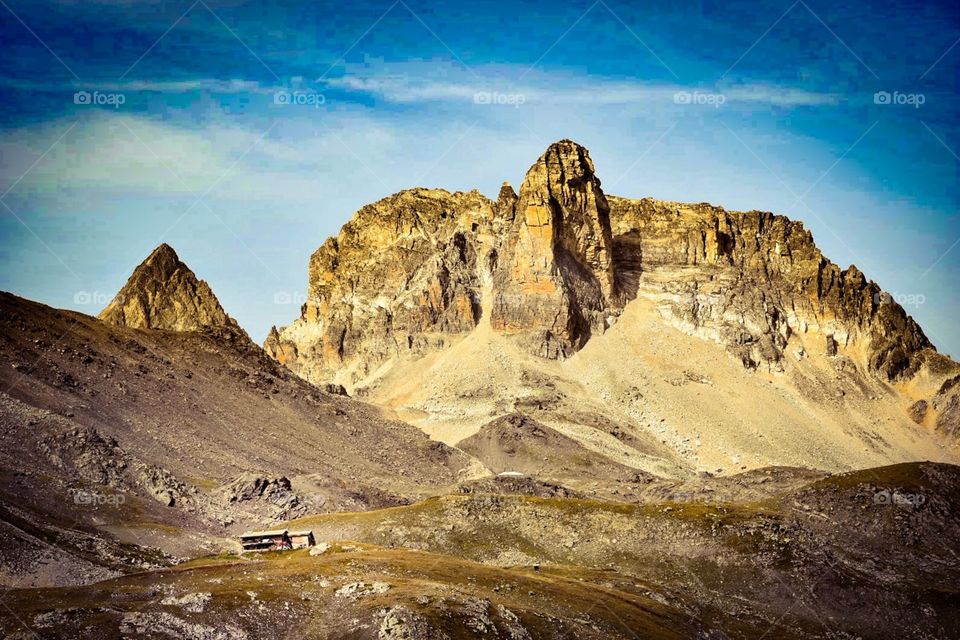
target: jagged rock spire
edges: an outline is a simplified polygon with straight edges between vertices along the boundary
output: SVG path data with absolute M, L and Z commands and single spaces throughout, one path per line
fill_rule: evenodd
M 523 334 L 530 349 L 546 357 L 565 357 L 578 349 L 594 331 L 603 331 L 607 317 L 615 305 L 616 289 L 612 260 L 612 239 L 608 205 L 586 148 L 569 140 L 561 140 L 551 145 L 526 174 L 515 207 L 516 214 L 495 279 L 496 298 L 491 320 L 495 330 L 510 334 Z
M 239 329 L 238 325 L 224 310 L 206 282 L 199 280 L 191 269 L 181 261 L 173 248 L 164 243 L 159 246 L 138 266 L 117 295 L 98 317 L 108 323 L 142 329 L 161 329 L 175 331 L 194 331 L 206 327 L 221 327 Z
M 518 196 L 509 182 L 504 181 L 499 192 L 497 200 L 494 206 L 494 210 L 499 217 L 509 220 L 513 220 L 515 213 L 515 206 L 518 199 Z

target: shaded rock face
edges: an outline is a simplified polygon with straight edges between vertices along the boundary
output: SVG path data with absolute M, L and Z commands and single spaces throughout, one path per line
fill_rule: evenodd
M 167 244 L 161 244 L 145 261 L 138 266 L 117 295 L 98 317 L 108 323 L 142 329 L 161 329 L 175 331 L 195 331 L 211 327 L 239 330 L 239 326 L 224 310 L 206 282 L 200 280 L 179 258 L 174 250 Z
M 960 436 L 960 374 L 945 380 L 932 400 L 932 406 L 936 413 L 935 425 L 938 430 L 952 437 Z
M 549 358 L 563 358 L 578 350 L 596 330 L 602 332 L 606 325 L 605 313 L 613 308 L 616 285 L 612 262 L 612 238 L 608 205 L 587 150 L 565 139 L 552 145 L 528 171 L 515 207 L 515 216 L 503 242 L 502 254 L 494 278 L 495 295 L 491 318 L 492 328 L 505 334 L 518 335 L 531 352 Z
M 309 298 L 293 325 L 272 330 L 264 346 L 268 353 L 314 383 L 335 382 L 353 388 L 373 379 L 381 365 L 396 356 L 420 357 L 444 348 L 482 325 L 509 337 L 534 356 L 566 359 L 615 322 L 624 305 L 638 297 L 653 300 L 665 321 L 684 331 L 724 345 L 745 367 L 781 371 L 790 336 L 812 332 L 824 355 L 840 359 L 853 356 L 862 367 L 890 380 L 910 377 L 930 358 L 938 357 L 923 332 L 904 310 L 853 266 L 844 271 L 823 256 L 802 224 L 767 212 L 729 212 L 719 207 L 605 196 L 587 150 L 568 139 L 552 144 L 528 171 L 518 194 L 505 182 L 495 202 L 480 194 L 421 189 L 400 192 L 359 210 L 335 238 L 330 238 L 310 257 Z

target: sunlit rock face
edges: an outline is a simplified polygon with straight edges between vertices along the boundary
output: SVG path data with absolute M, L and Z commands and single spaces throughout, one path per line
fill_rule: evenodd
M 748 368 L 780 372 L 791 335 L 804 333 L 828 355 L 843 354 L 887 381 L 910 377 L 936 353 L 914 319 L 854 266 L 843 270 L 823 256 L 802 224 L 768 212 L 732 212 L 716 206 L 605 196 L 588 151 L 570 140 L 553 143 L 528 170 L 518 194 L 505 182 L 495 201 L 478 193 L 416 188 L 398 193 L 360 209 L 335 237 L 327 240 L 309 259 L 309 298 L 293 324 L 272 330 L 264 346 L 267 352 L 309 380 L 359 386 L 397 356 L 419 358 L 445 348 L 481 326 L 508 338 L 528 353 L 548 359 L 567 359 L 614 324 L 625 306 L 639 296 L 653 301 L 665 323 L 722 345 Z M 193 314 L 214 321 L 214 308 Z M 143 317 L 136 306 L 128 313 L 131 318 Z
M 206 328 L 225 328 L 239 330 L 237 323 L 226 313 L 206 282 L 198 279 L 192 270 L 180 260 L 175 251 L 168 244 L 161 244 L 134 271 L 125 285 L 98 317 L 108 323 L 142 329 L 160 329 L 174 331 L 194 331 Z
M 602 332 L 607 322 L 607 315 L 617 311 L 616 286 L 612 254 L 613 244 L 608 205 L 587 150 L 573 142 L 566 140 L 552 144 L 527 173 L 521 188 L 514 218 L 503 241 L 502 255 L 494 276 L 494 302 L 491 321 L 495 330 L 518 337 L 532 353 L 549 358 L 562 358 L 575 352 L 596 332 Z
M 779 369 L 791 333 L 819 332 L 824 353 L 836 356 L 838 348 L 852 347 L 864 360 L 863 365 L 888 379 L 912 375 L 931 354 L 930 343 L 916 322 L 877 285 L 869 280 L 853 265 L 844 271 L 824 257 L 803 224 L 768 212 L 731 212 L 706 204 L 685 204 L 644 199 L 636 200 L 609 198 L 614 239 L 614 254 L 622 289 L 627 297 L 642 295 L 658 300 L 663 317 L 682 329 L 721 342 L 747 366 Z

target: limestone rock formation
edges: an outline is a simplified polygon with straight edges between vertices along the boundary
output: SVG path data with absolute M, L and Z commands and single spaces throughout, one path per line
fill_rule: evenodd
M 173 248 L 166 244 L 161 244 L 134 271 L 124 286 L 98 317 L 108 323 L 142 329 L 160 329 L 174 331 L 195 331 L 206 327 L 231 329 L 241 331 L 238 325 L 224 310 L 206 282 L 199 279 L 179 258 Z
M 889 379 L 912 376 L 934 349 L 916 322 L 888 295 L 853 266 L 843 270 L 823 256 L 803 224 L 768 212 L 732 212 L 706 204 L 692 205 L 646 199 L 609 198 L 614 235 L 614 259 L 620 280 L 627 296 L 645 295 L 657 300 L 664 318 L 682 328 L 725 345 L 749 367 L 779 368 L 791 333 L 820 332 L 825 354 L 832 356 L 856 344 L 867 357 L 863 365 Z
M 296 360 L 297 354 L 297 348 L 295 343 L 283 340 L 275 325 L 269 332 L 264 344 L 264 349 L 275 359 L 282 364 L 292 363 Z
M 474 330 L 480 318 L 481 288 L 491 280 L 490 265 L 503 225 L 492 202 L 476 191 L 451 193 L 443 190 L 411 189 L 360 209 L 335 238 L 328 239 L 311 257 L 309 267 L 309 294 L 298 321 L 269 335 L 265 348 L 270 354 L 314 382 L 335 381 L 350 384 L 373 373 L 380 363 L 399 354 L 421 354 L 443 347 L 451 337 Z
M 633 298 L 642 297 L 654 303 L 665 322 L 687 333 L 721 344 L 748 369 L 782 372 L 791 335 L 805 335 L 806 350 L 819 343 L 820 354 L 840 362 L 851 357 L 858 368 L 890 381 L 910 378 L 927 363 L 940 358 L 918 325 L 902 308 L 854 266 L 844 270 L 824 257 L 803 224 L 769 212 L 732 212 L 716 206 L 605 196 L 587 149 L 565 139 L 551 145 L 527 172 L 518 194 L 505 182 L 495 202 L 480 194 L 421 189 L 403 191 L 359 210 L 335 238 L 328 239 L 312 256 L 309 267 L 309 299 L 292 325 L 271 331 L 264 347 L 271 355 L 314 383 L 336 382 L 352 390 L 374 383 L 386 364 L 399 357 L 416 359 L 445 349 L 478 329 L 505 336 L 529 353 L 549 359 L 566 359 L 610 327 Z
M 567 139 L 551 145 L 527 173 L 519 195 L 505 182 L 495 202 L 474 191 L 466 193 L 421 189 L 406 190 L 360 209 L 335 238 L 328 239 L 311 257 L 309 269 L 309 298 L 294 324 L 271 332 L 264 345 L 267 352 L 313 382 L 334 381 L 352 386 L 374 374 L 380 364 L 398 355 L 419 356 L 443 348 L 487 319 L 494 331 L 515 337 L 529 352 L 549 358 L 563 358 L 578 350 L 595 332 L 601 332 L 618 310 L 619 296 L 614 270 L 609 209 L 587 149 Z
M 946 379 L 932 399 L 932 407 L 936 413 L 935 424 L 937 429 L 947 435 L 955 438 L 960 436 L 960 374 Z
M 527 173 L 515 208 L 516 214 L 504 239 L 502 252 L 494 278 L 495 298 L 491 318 L 494 330 L 510 335 L 520 334 L 531 352 L 550 358 L 562 358 L 579 349 L 595 331 L 601 331 L 606 327 L 608 310 L 614 305 L 616 288 L 612 260 L 612 239 L 608 205 L 587 150 L 567 139 L 550 146 Z

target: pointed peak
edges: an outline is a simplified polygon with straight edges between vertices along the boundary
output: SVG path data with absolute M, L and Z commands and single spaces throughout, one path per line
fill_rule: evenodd
M 546 151 L 548 152 L 552 150 L 568 153 L 572 151 L 579 152 L 588 152 L 584 146 L 568 138 L 564 138 L 556 141 L 549 145 Z
M 151 253 L 147 260 L 158 258 L 170 258 L 179 262 L 179 257 L 174 249 L 168 243 L 160 243 Z
M 530 168 L 527 173 L 521 186 L 521 197 L 528 188 L 550 189 L 571 183 L 593 183 L 599 190 L 600 182 L 596 176 L 594 166 L 587 149 L 581 145 L 569 139 L 563 139 L 551 144 Z
M 198 279 L 192 270 L 181 261 L 172 247 L 165 243 L 157 247 L 134 271 L 122 289 L 98 317 L 108 323 L 143 329 L 160 329 L 176 331 L 194 331 L 206 327 L 226 327 L 240 329 L 235 321 L 227 315 L 207 283 Z
M 517 194 L 509 182 L 504 181 L 501 187 L 496 201 L 494 204 L 494 211 L 498 217 L 510 220 L 514 219 L 515 209 L 515 205 L 518 199 Z
M 158 270 L 168 275 L 181 268 L 189 271 L 189 268 L 182 262 L 174 249 L 168 244 L 162 243 L 152 251 L 149 255 L 136 269 L 153 269 Z

